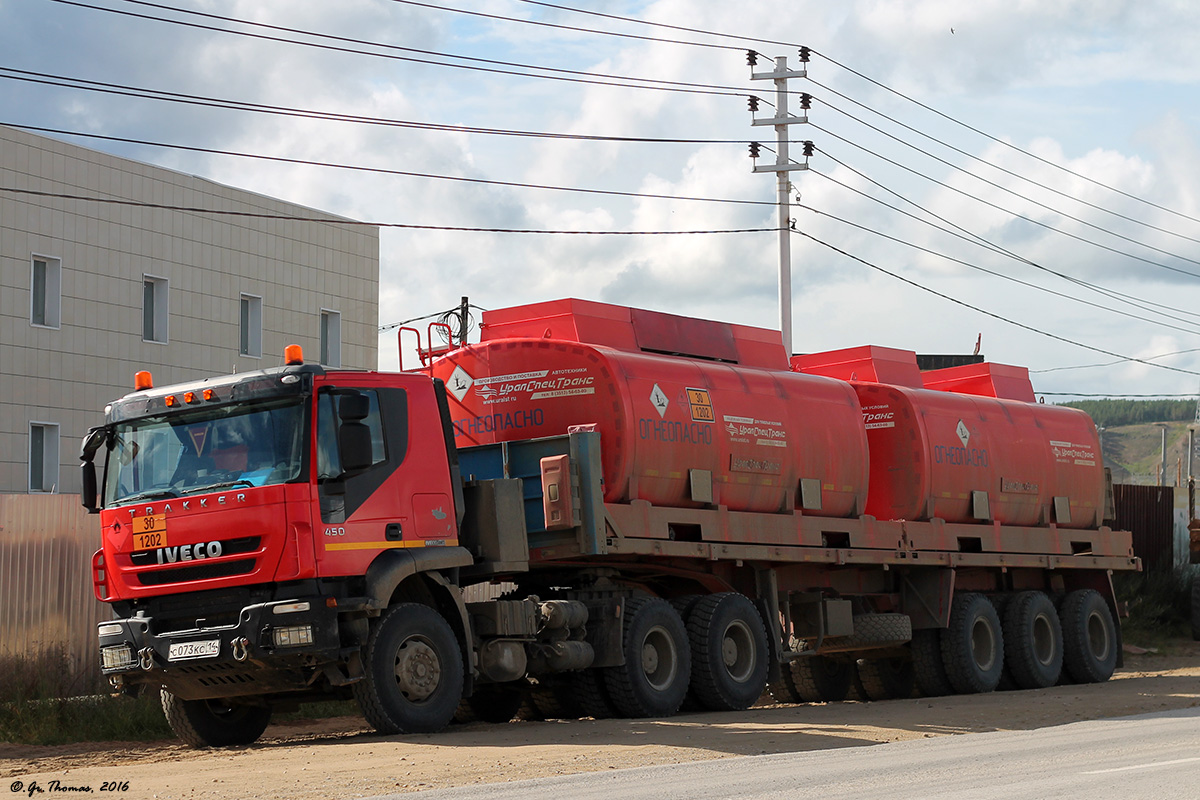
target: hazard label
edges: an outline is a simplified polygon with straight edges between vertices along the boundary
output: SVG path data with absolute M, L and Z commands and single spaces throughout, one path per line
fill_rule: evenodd
M 687 388 L 686 391 L 691 410 L 691 417 L 694 422 L 715 422 L 715 417 L 708 390 L 692 388 Z

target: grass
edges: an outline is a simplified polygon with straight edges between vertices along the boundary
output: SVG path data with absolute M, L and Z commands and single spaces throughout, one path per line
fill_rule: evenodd
M 1139 573 L 1119 573 L 1113 578 L 1118 601 L 1124 601 L 1128 604 L 1129 617 L 1122 622 L 1124 640 L 1145 647 L 1169 647 L 1171 640 L 1191 639 L 1190 618 L 1190 581 L 1195 567 L 1185 566 L 1169 571 L 1150 571 Z
M 157 692 L 134 699 L 123 695 L 112 695 L 110 687 L 102 683 L 95 670 L 80 671 L 72 668 L 71 662 L 64 650 L 51 648 L 31 656 L 0 656 L 0 741 L 34 745 L 49 745 L 88 741 L 140 741 L 167 738 L 172 735 L 163 716 Z

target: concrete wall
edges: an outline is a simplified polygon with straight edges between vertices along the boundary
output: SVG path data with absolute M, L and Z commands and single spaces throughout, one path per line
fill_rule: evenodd
M 79 442 L 89 426 L 100 423 L 105 403 L 132 390 L 134 372 L 149 369 L 158 385 L 205 376 L 280 365 L 285 344 L 301 343 L 310 362 L 319 359 L 321 309 L 341 312 L 341 366 L 374 369 L 377 365 L 378 287 L 378 227 L 346 224 L 342 218 L 186 175 L 0 126 L 0 187 L 183 207 L 320 219 L 308 222 L 178 211 L 0 191 L 0 493 L 29 491 L 30 421 L 59 425 L 57 492 L 77 492 Z M 36 257 L 60 262 L 60 324 L 56 327 L 31 324 L 32 260 Z M 168 305 L 166 343 L 143 340 L 143 277 L 166 279 Z M 262 298 L 261 358 L 240 355 L 240 303 L 242 292 Z

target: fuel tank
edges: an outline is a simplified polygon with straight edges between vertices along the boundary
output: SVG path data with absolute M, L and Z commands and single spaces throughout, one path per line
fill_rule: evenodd
M 1068 528 L 1089 528 L 1102 524 L 1105 482 L 1097 430 L 1087 414 L 1076 409 L 981 396 L 869 383 L 853 383 L 862 407 L 870 454 L 870 486 L 865 512 L 881 519 L 923 520 L 937 517 L 950 522 L 993 521 L 1009 525 L 1034 526 L 1052 523 Z
M 773 331 L 778 353 L 768 350 L 755 329 L 727 326 L 700 331 L 693 320 L 581 301 L 560 301 L 574 305 L 526 324 L 485 327 L 485 337 L 532 330 L 542 337 L 493 338 L 456 350 L 434 362 L 433 375 L 445 381 L 459 447 L 563 434 L 575 425 L 593 425 L 600 434 L 606 502 L 620 503 L 641 498 L 657 505 L 680 507 L 724 506 L 735 511 L 788 512 L 797 507 L 811 515 L 846 517 L 863 513 L 867 488 L 867 440 L 854 387 L 844 381 L 789 372 L 778 333 Z M 750 365 L 687 355 L 689 346 L 738 358 L 739 348 Z M 648 343 L 679 356 L 634 350 Z M 583 338 L 616 341 L 619 347 L 576 340 Z M 590 325 L 602 333 L 585 334 Z

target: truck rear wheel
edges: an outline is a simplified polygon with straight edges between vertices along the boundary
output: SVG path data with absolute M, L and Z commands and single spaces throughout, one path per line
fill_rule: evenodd
M 802 702 L 839 702 L 846 699 L 853 679 L 854 664 L 850 661 L 835 660 L 822 656 L 806 656 L 790 661 L 792 682 Z
M 865 700 L 876 701 L 911 697 L 914 687 L 914 670 L 912 660 L 895 656 L 895 658 L 862 659 L 857 662 L 857 670 Z
M 434 733 L 446 726 L 453 717 L 463 692 L 464 674 L 460 648 L 448 623 L 431 607 L 416 603 L 401 603 L 390 608 L 375 625 L 368 640 L 363 680 L 353 684 L 355 697 L 366 720 L 381 733 Z
M 1059 612 L 1063 638 L 1063 662 L 1065 670 L 1077 683 L 1094 683 L 1108 680 L 1115 669 L 1117 657 L 1117 640 L 1115 626 L 1107 604 L 1097 591 L 1089 589 L 1074 591 L 1068 594 L 1062 604 Z
M 624 665 L 606 668 L 605 681 L 611 701 L 618 712 L 627 717 L 655 717 L 670 716 L 678 710 L 688 690 L 691 670 L 690 654 L 687 633 L 680 615 L 668 602 L 659 598 L 639 597 L 628 600 L 625 604 L 623 623 L 623 643 Z
M 687 629 L 692 658 L 691 687 L 701 705 L 710 710 L 744 710 L 754 704 L 764 691 L 768 669 L 768 654 L 766 634 L 761 618 L 754 606 L 744 595 L 732 591 L 700 598 L 688 616 Z
M 1001 626 L 995 607 L 986 596 L 974 592 L 955 596 L 951 609 L 948 628 L 942 632 L 941 643 L 942 653 L 948 679 L 955 691 L 962 694 L 991 692 L 996 688 L 1000 680 L 1004 663 L 1004 650 Z
M 579 704 L 582 714 L 597 719 L 606 719 L 617 715 L 609 696 L 604 680 L 603 670 L 599 668 L 587 668 L 570 674 L 571 687 Z
M 476 690 L 466 702 L 475 718 L 482 721 L 496 724 L 509 722 L 515 717 L 523 702 L 523 693 L 511 688 L 485 687 Z
M 262 735 L 270 721 L 271 711 L 269 707 L 234 703 L 223 699 L 203 700 L 182 700 L 164 689 L 161 692 L 161 702 L 166 719 L 175 735 L 186 743 L 196 748 L 245 745 L 254 742 Z
M 1063 663 L 1063 635 L 1058 613 L 1049 597 L 1041 591 L 1024 591 L 1009 599 L 1004 615 L 1003 625 L 1006 671 L 1017 688 L 1025 689 L 1044 688 L 1055 685 L 1061 672 Z
M 921 695 L 928 697 L 943 696 L 953 694 L 954 690 L 947 676 L 941 650 L 941 628 L 914 630 L 910 648 L 916 684 Z

